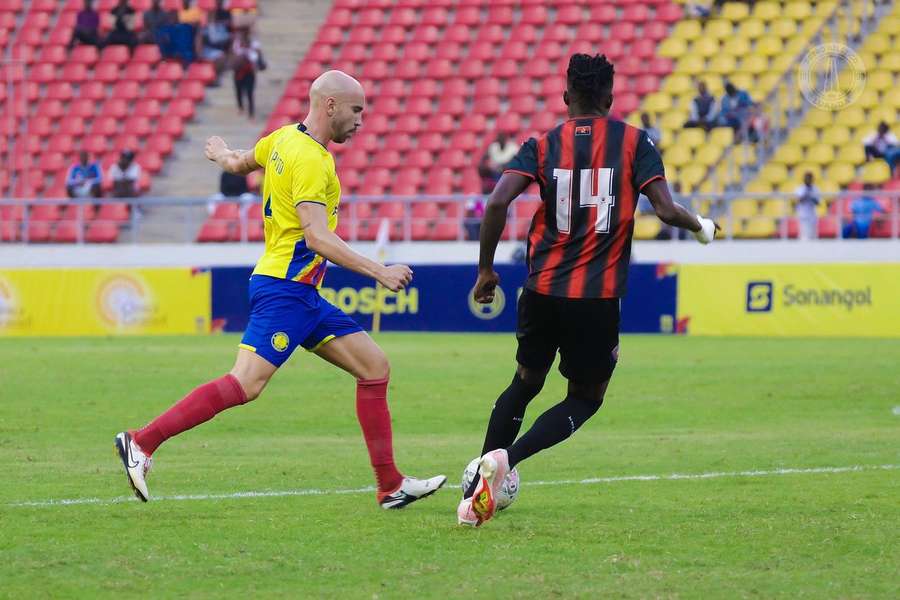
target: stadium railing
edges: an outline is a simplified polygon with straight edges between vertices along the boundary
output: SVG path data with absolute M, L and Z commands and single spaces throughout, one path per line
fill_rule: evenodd
M 92 241 L 87 233 L 92 225 L 114 224 L 122 234 L 96 241 L 136 243 L 168 242 L 189 243 L 197 241 L 201 225 L 209 220 L 206 208 L 211 204 L 208 198 L 143 198 L 67 199 L 0 199 L 0 243 L 87 243 Z M 339 234 L 349 241 L 373 241 L 383 220 L 388 220 L 390 241 L 475 241 L 480 218 L 466 214 L 466 205 L 487 199 L 477 195 L 448 195 L 441 196 L 347 196 L 342 201 Z M 774 193 L 758 194 L 733 192 L 729 193 L 676 196 L 676 200 L 693 211 L 711 215 L 721 225 L 725 239 L 788 239 L 798 237 L 794 194 Z M 869 238 L 900 239 L 900 190 L 821 192 L 818 220 L 818 238 L 841 240 L 843 227 L 853 221 L 852 201 L 865 196 L 873 197 L 882 209 L 874 215 Z M 224 200 L 235 205 L 234 217 L 220 220 L 228 226 L 228 233 L 220 238 L 202 241 L 244 243 L 261 241 L 261 222 L 254 216 L 260 211 L 259 198 L 251 200 Z M 538 197 L 522 196 L 511 207 L 503 239 L 524 241 Z M 671 232 L 657 220 L 648 204 L 644 204 L 645 212 L 637 211 L 635 237 L 639 239 L 668 239 Z M 162 224 L 167 234 L 163 240 L 144 231 L 155 210 L 167 209 L 164 223 L 155 218 L 153 230 L 158 232 Z M 414 232 L 431 231 L 440 223 L 446 223 L 454 235 L 424 236 Z M 107 219 L 103 207 L 127 205 L 129 211 Z M 32 240 L 37 223 L 44 234 L 38 241 Z M 56 234 L 62 225 L 67 233 L 63 241 Z M 651 235 L 641 224 L 656 223 Z M 423 211 L 419 209 L 435 206 L 443 207 L 437 216 L 433 209 Z M 774 227 L 753 228 L 752 224 L 763 222 Z M 391 206 L 391 217 L 380 210 Z M 50 210 L 64 216 L 48 217 Z M 773 211 L 773 199 L 781 209 Z M 757 212 L 765 205 L 766 213 Z M 747 205 L 756 202 L 757 207 Z

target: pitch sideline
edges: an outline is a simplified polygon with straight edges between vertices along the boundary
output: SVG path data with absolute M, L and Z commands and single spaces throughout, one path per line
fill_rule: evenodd
M 761 477 L 783 475 L 826 474 L 900 469 L 900 465 L 892 464 L 883 465 L 860 465 L 839 467 L 785 468 L 769 470 L 751 470 L 727 472 L 713 472 L 690 474 L 675 473 L 666 475 L 630 475 L 592 478 L 576 480 L 540 481 L 522 482 L 524 487 L 550 485 L 590 485 L 628 482 L 699 480 L 744 477 Z M 310 489 L 236 492 L 221 494 L 195 494 L 160 496 L 151 498 L 151 502 L 177 501 L 232 500 L 252 498 L 334 495 L 372 493 L 376 490 L 370 486 L 361 488 L 336 490 Z M 122 496 L 113 498 L 90 498 L 56 499 L 8 503 L 9 507 L 37 507 L 41 508 L 77 505 L 110 505 L 133 501 L 138 502 L 134 496 Z

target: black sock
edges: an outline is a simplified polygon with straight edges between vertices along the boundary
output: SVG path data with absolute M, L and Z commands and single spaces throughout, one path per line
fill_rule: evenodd
M 512 444 L 519 432 L 528 403 L 541 391 L 542 384 L 530 384 L 521 379 L 517 373 L 510 384 L 501 394 L 498 398 L 491 413 L 481 455 L 498 448 L 506 448 Z M 477 474 L 464 494 L 464 498 L 471 497 L 480 477 Z
M 508 449 L 508 455 L 510 468 L 529 457 L 568 438 L 592 416 L 596 413 L 602 403 L 575 397 L 570 395 L 538 417 L 533 426 L 514 443 Z

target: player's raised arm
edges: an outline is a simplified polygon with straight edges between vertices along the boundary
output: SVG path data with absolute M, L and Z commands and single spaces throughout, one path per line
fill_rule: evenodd
M 499 282 L 499 277 L 493 268 L 496 249 L 505 227 L 509 204 L 532 184 L 532 179 L 518 172 L 507 171 L 500 178 L 489 198 L 481 225 L 479 269 L 478 277 L 473 293 L 476 301 L 482 303 L 489 303 L 493 301 L 494 291 Z
M 697 240 L 705 244 L 715 239 L 715 232 L 721 228 L 712 220 L 693 214 L 672 199 L 668 186 L 664 179 L 656 179 L 647 184 L 642 190 L 643 194 L 647 196 L 656 214 L 660 220 L 669 225 L 689 230 L 694 233 Z
M 399 291 L 412 281 L 412 271 L 407 265 L 396 265 L 386 266 L 369 259 L 356 252 L 329 228 L 326 207 L 317 202 L 301 202 L 296 208 L 308 248 L 333 263 L 376 280 L 391 291 Z
M 207 140 L 205 148 L 205 154 L 208 159 L 218 164 L 223 170 L 232 174 L 241 175 L 246 175 L 262 167 L 257 162 L 253 150 L 245 150 L 229 149 L 225 141 L 221 137 L 213 136 Z

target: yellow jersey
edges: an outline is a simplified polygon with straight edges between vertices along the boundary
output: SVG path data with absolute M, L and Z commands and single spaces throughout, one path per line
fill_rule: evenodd
M 265 250 L 252 273 L 292 280 L 320 287 L 326 270 L 326 260 L 308 248 L 296 209 L 297 204 L 313 201 L 326 207 L 329 230 L 334 231 L 337 225 L 340 196 L 340 184 L 336 174 L 334 161 L 327 149 L 306 133 L 303 124 L 284 126 L 258 141 L 254 149 L 255 160 L 265 171 L 262 190 L 265 243 Z

